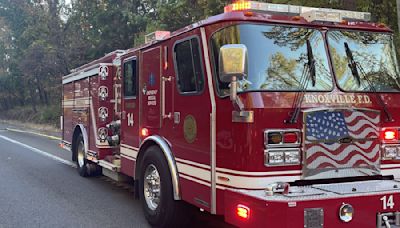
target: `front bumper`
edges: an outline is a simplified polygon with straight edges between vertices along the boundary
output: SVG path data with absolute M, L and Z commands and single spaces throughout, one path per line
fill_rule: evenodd
M 400 221 L 400 186 L 400 180 L 375 180 L 371 181 L 365 181 L 341 183 L 318 185 L 299 187 L 291 187 L 288 195 L 277 194 L 269 197 L 265 191 L 259 190 L 255 191 L 243 190 L 225 190 L 225 220 L 229 223 L 241 227 L 256 227 L 319 228 L 358 227 L 368 228 L 385 227 L 385 220 L 390 223 L 390 227 L 400 227 L 395 225 Z M 353 218 L 350 222 L 344 222 L 339 219 L 339 209 L 344 204 L 348 204 L 352 205 L 354 209 Z M 244 205 L 250 209 L 250 215 L 248 219 L 244 219 L 239 217 L 236 212 L 238 205 Z

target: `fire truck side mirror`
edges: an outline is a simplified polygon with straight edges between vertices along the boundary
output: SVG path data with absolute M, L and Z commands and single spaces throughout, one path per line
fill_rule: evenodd
M 219 77 L 222 82 L 230 83 L 233 80 L 240 80 L 247 77 L 248 65 L 248 60 L 247 47 L 242 44 L 228 44 L 220 47 L 219 60 Z
M 230 83 L 230 99 L 233 103 L 236 108 L 243 111 L 243 104 L 240 99 L 237 95 L 238 80 L 241 80 L 247 78 L 248 72 L 248 56 L 247 47 L 242 44 L 229 44 L 221 47 L 219 57 L 219 77 L 222 82 Z

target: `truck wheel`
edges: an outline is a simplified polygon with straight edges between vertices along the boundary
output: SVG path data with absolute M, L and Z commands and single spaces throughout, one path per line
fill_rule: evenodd
M 185 213 L 189 210 L 185 210 L 186 205 L 182 202 L 173 200 L 173 189 L 171 181 L 171 176 L 168 165 L 160 149 L 156 146 L 150 146 L 145 153 L 141 167 L 139 186 L 139 190 L 140 198 L 146 219 L 153 227 L 181 227 L 189 221 L 185 218 L 190 218 Z
M 87 165 L 88 161 L 86 160 L 85 149 L 83 138 L 82 134 L 79 134 L 75 141 L 76 145 L 75 150 L 76 156 L 76 160 L 77 168 L 79 175 L 83 177 L 87 177 L 88 176 L 88 172 Z

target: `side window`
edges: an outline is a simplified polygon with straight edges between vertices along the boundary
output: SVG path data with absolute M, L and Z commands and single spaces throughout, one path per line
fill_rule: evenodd
M 199 42 L 197 38 L 191 38 L 193 39 L 186 40 L 177 44 L 174 49 L 177 77 L 178 89 L 180 93 L 197 93 L 202 91 L 204 87 L 204 82 L 203 71 L 201 61 Z
M 125 97 L 129 97 L 136 96 L 137 94 L 136 87 L 137 89 L 136 83 L 137 85 L 137 72 L 136 67 L 137 67 L 136 63 L 136 59 L 135 59 L 124 63 L 124 72 L 123 76 L 124 86 L 124 95 Z

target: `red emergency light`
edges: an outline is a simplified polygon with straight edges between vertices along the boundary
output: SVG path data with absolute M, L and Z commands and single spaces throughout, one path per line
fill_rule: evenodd
M 298 141 L 298 137 L 297 133 L 291 132 L 287 132 L 283 134 L 283 143 L 297 143 Z
M 398 129 L 384 129 L 381 134 L 382 141 L 383 140 L 388 141 L 392 141 L 399 140 L 399 136 Z

